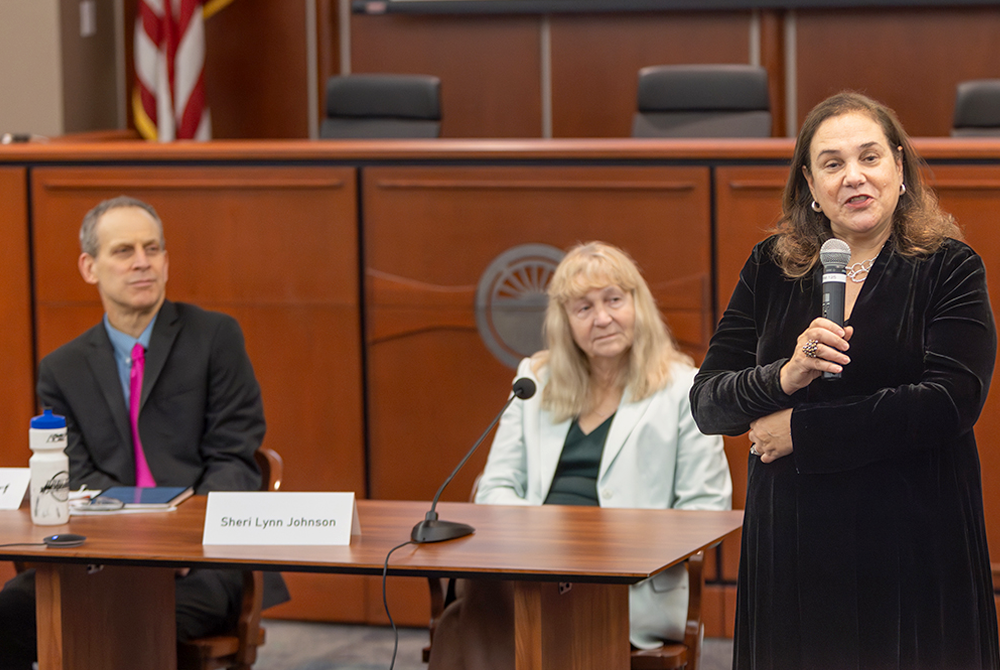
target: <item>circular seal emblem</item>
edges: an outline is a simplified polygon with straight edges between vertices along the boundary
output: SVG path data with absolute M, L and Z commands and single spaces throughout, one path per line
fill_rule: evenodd
M 535 243 L 516 246 L 507 250 L 493 260 L 482 275 L 477 286 L 475 313 L 478 331 L 488 349 L 501 362 L 511 368 L 516 368 L 521 359 L 543 349 L 542 329 L 547 301 L 546 288 L 564 253 L 561 249 L 548 245 Z

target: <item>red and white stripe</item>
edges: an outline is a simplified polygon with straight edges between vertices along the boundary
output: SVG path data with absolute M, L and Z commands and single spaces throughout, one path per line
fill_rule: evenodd
M 210 115 L 205 101 L 204 80 L 205 33 L 201 0 L 138 0 L 134 48 L 136 82 L 133 99 L 133 110 L 137 129 L 145 138 L 166 141 L 177 139 L 207 140 L 211 138 Z

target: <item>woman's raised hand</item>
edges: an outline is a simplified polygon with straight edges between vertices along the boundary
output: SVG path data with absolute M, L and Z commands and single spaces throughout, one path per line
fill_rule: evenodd
M 780 374 L 782 390 L 789 395 L 805 387 L 825 371 L 836 373 L 842 372 L 843 366 L 849 363 L 850 359 L 845 352 L 849 349 L 849 341 L 853 333 L 852 325 L 844 328 L 825 318 L 819 317 L 812 321 L 807 329 L 798 336 L 796 348 L 791 358 L 782 368 Z

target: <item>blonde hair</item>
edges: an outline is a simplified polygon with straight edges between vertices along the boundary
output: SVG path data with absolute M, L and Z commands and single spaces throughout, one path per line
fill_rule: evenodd
M 635 309 L 634 339 L 628 354 L 628 364 L 621 372 L 620 385 L 628 391 L 630 401 L 642 400 L 665 387 L 670 380 L 670 368 L 673 363 L 693 364 L 692 359 L 678 349 L 634 260 L 623 250 L 602 242 L 590 242 L 573 247 L 559 264 L 548 287 L 549 301 L 545 316 L 544 331 L 548 349 L 533 356 L 532 367 L 536 375 L 547 365 L 549 377 L 541 396 L 542 407 L 551 412 L 556 422 L 579 415 L 587 409 L 590 401 L 590 363 L 586 355 L 574 341 L 566 308 L 568 303 L 581 297 L 592 289 L 615 285 L 632 295 Z

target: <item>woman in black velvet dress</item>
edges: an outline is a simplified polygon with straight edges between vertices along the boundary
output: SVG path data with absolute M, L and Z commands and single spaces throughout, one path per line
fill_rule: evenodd
M 751 446 L 738 592 L 734 661 L 736 669 L 883 670 L 968 670 L 1000 667 L 996 616 L 984 522 L 979 462 L 973 430 L 989 389 L 997 343 L 982 259 L 962 241 L 953 219 L 939 210 L 933 193 L 922 183 L 920 160 L 891 110 L 861 95 L 843 92 L 819 104 L 808 116 L 799 135 L 776 234 L 753 248 L 691 391 L 693 413 L 702 432 L 738 435 L 748 430 Z M 850 245 L 844 329 L 821 317 L 820 245 L 833 236 Z M 822 379 L 822 371 L 841 372 L 840 380 Z

